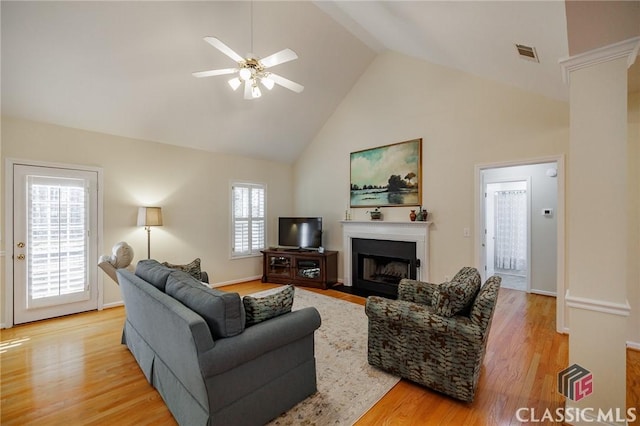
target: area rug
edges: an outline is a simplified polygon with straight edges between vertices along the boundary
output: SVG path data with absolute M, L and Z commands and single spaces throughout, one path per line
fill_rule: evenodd
M 319 426 L 332 425 L 352 425 L 375 404 L 400 380 L 396 377 L 370 366 L 367 361 L 367 319 L 363 306 L 319 294 L 296 287 L 293 306 L 294 310 L 312 306 L 319 311 L 322 321 L 321 327 L 315 332 L 315 347 L 317 386 L 318 391 L 273 421 L 268 425 L 315 425 Z

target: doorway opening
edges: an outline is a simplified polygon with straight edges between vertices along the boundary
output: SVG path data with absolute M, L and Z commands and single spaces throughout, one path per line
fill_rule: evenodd
M 477 230 L 474 248 L 476 263 L 484 279 L 496 273 L 495 262 L 487 260 L 487 252 L 493 248 L 487 246 L 494 243 L 493 238 L 487 238 L 485 232 L 487 221 L 487 208 L 495 208 L 495 204 L 487 204 L 485 196 L 488 184 L 527 181 L 528 217 L 528 239 L 529 253 L 527 260 L 528 292 L 542 295 L 556 297 L 556 324 L 558 332 L 567 333 L 565 326 L 567 322 L 565 307 L 565 260 L 564 175 L 564 157 L 560 155 L 541 158 L 508 162 L 476 165 L 476 187 L 475 224 Z M 507 190 L 517 190 L 512 187 Z
M 557 297 L 558 285 L 558 184 L 557 161 L 544 162 L 515 165 L 479 168 L 481 199 L 479 215 L 482 238 L 479 257 L 480 265 L 486 277 L 496 274 L 503 276 L 504 286 L 534 293 Z
M 529 203 L 528 179 L 523 181 L 487 183 L 485 193 L 486 266 L 488 276 L 497 275 L 502 278 L 502 287 L 525 291 L 529 291 Z

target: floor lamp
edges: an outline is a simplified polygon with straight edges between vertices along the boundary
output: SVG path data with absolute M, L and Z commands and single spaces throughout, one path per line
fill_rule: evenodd
M 139 226 L 144 226 L 147 233 L 148 259 L 150 259 L 150 234 L 151 226 L 163 226 L 162 212 L 160 207 L 139 207 L 138 213 L 137 224 Z

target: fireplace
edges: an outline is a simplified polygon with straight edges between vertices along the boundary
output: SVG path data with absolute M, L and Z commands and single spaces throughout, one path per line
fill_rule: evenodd
M 355 289 L 380 293 L 393 297 L 397 297 L 397 288 L 401 279 L 406 278 L 416 279 L 416 273 L 419 262 L 416 256 L 416 242 L 386 240 L 352 238 L 352 285 Z
M 341 221 L 343 228 L 343 238 L 344 262 L 343 285 L 355 289 L 361 289 L 395 297 L 397 293 L 397 283 L 404 277 L 425 281 L 429 281 L 429 226 L 432 222 L 416 222 L 368 221 L 349 221 Z

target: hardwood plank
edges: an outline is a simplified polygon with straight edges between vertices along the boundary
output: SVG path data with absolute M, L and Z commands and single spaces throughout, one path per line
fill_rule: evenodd
M 159 395 L 147 382 L 129 351 L 120 342 L 125 312 L 122 306 L 98 312 L 90 312 L 22 325 L 0 331 L 1 372 L 0 423 L 4 425 L 52 425 L 69 424 L 96 425 L 101 424 L 172 425 L 176 423 Z M 476 400 L 470 404 L 462 403 L 403 379 L 358 421 L 356 425 L 443 425 L 456 424 L 479 425 L 519 424 L 514 414 L 519 407 L 532 407 L 541 411 L 563 406 L 563 399 L 556 391 L 556 374 L 568 364 L 568 337 L 555 332 L 555 299 L 507 289 L 501 289 L 481 374 Z M 640 407 L 640 351 L 627 350 L 627 407 Z M 279 285 L 253 281 L 221 288 L 244 295 L 272 288 Z M 308 290 L 358 304 L 365 305 L 365 298 L 330 289 L 326 290 L 308 288 Z

